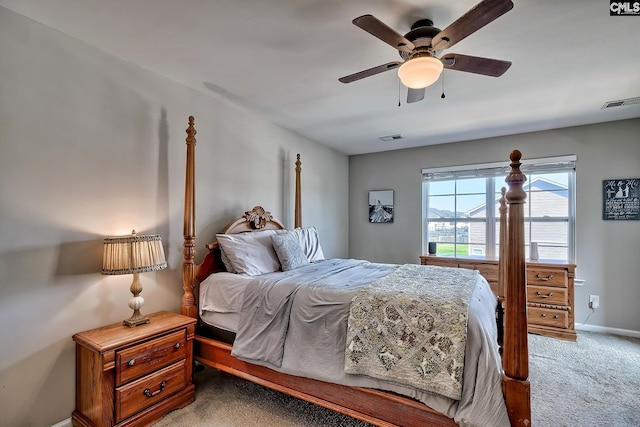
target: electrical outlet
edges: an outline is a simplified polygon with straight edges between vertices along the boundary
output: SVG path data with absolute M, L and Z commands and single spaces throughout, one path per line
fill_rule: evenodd
M 589 298 L 589 307 L 594 310 L 598 308 L 599 306 L 599 296 L 597 295 L 590 295 Z

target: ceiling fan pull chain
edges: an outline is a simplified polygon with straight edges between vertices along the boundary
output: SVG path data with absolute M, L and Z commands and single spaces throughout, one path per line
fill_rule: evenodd
M 402 106 L 401 105 L 401 83 L 399 79 L 398 80 L 398 107 Z
M 443 99 L 445 98 L 444 87 L 444 80 L 445 74 L 443 70 L 442 77 L 442 91 L 441 98 Z

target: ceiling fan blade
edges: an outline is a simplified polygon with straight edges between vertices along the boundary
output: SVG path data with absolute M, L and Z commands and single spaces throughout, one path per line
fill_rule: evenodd
M 397 32 L 370 14 L 368 14 L 355 18 L 352 23 L 395 48 L 410 54 L 415 47 L 413 43 Z
M 402 63 L 398 61 L 394 61 L 368 69 L 346 76 L 339 78 L 338 80 L 343 83 L 348 83 L 365 78 L 371 76 L 393 69 L 398 68 Z
M 434 37 L 431 44 L 434 50 L 440 50 L 451 47 L 455 44 L 499 17 L 513 8 L 513 2 L 510 0 L 483 0 Z
M 458 54 L 453 53 L 451 54 L 447 54 L 440 58 L 443 63 L 445 68 L 453 70 L 468 72 L 478 74 L 495 77 L 498 77 L 502 75 L 508 70 L 512 63 L 508 61 Z
M 424 99 L 426 88 L 418 89 L 416 89 L 408 88 L 407 99 L 407 103 L 412 103 L 420 101 Z

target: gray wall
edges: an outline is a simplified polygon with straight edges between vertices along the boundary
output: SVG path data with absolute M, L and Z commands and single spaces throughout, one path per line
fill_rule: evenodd
M 383 262 L 400 263 L 418 263 L 421 250 L 422 219 L 421 168 L 460 165 L 504 160 L 508 165 L 508 155 L 514 148 L 523 152 L 523 159 L 576 154 L 577 158 L 576 195 L 577 208 L 576 221 L 576 253 L 577 277 L 585 280 L 584 285 L 575 289 L 576 323 L 588 323 L 583 327 L 598 330 L 624 330 L 619 332 L 640 334 L 640 265 L 637 254 L 640 249 L 640 223 L 636 221 L 602 221 L 602 181 L 611 178 L 640 178 L 640 119 L 629 120 L 473 141 L 349 157 L 350 222 L 349 230 L 350 256 Z M 369 224 L 367 217 L 368 190 L 395 189 L 395 217 L 393 224 Z M 589 294 L 600 295 L 600 307 L 589 317 L 591 311 L 588 307 Z
M 198 259 L 203 255 L 202 247 L 229 221 L 258 203 L 292 226 L 294 154 L 303 154 L 304 223 L 317 225 L 326 256 L 347 257 L 348 249 L 347 206 L 348 157 L 273 125 L 254 114 L 213 94 L 199 93 L 123 61 L 0 7 L 0 427 L 49 426 L 69 418 L 74 407 L 75 361 L 73 333 L 123 320 L 132 314 L 127 305 L 132 276 L 100 276 L 103 237 L 130 233 L 134 227 L 138 233 L 161 233 L 170 267 L 162 272 L 141 274 L 145 314 L 160 310 L 178 311 L 181 297 L 182 223 L 187 116 L 195 115 L 197 132 L 197 201 Z

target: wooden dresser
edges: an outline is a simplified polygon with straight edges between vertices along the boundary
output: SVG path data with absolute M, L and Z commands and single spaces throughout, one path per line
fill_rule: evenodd
M 526 262 L 527 299 L 528 311 L 528 332 L 574 341 L 576 337 L 574 319 L 574 290 L 575 264 L 552 262 Z M 493 291 L 497 294 L 498 284 L 498 260 L 493 260 L 466 258 L 442 257 L 434 255 L 420 256 L 421 265 L 434 265 L 459 268 L 467 268 L 477 270 L 487 279 Z
M 195 387 L 193 383 L 193 341 L 196 319 L 169 312 L 159 312 L 148 316 L 151 323 L 132 328 L 119 323 L 75 334 L 73 338 L 76 343 L 76 408 L 72 415 L 72 425 L 77 426 L 119 426 L 143 426 L 150 425 L 172 410 L 186 406 L 195 400 Z

